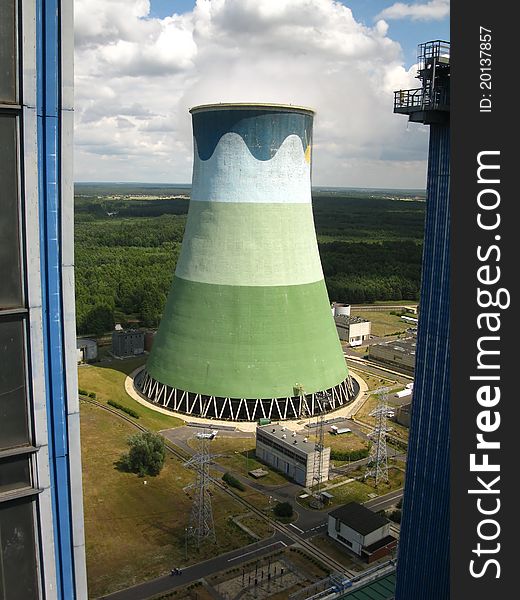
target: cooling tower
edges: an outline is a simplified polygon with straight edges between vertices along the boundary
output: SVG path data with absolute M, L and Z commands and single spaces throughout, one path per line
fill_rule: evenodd
M 191 200 L 182 247 L 169 297 L 145 370 L 136 379 L 136 386 L 147 399 L 178 412 L 207 417 L 238 420 L 289 419 L 337 408 L 351 399 L 354 392 L 331 313 L 316 241 L 311 202 L 311 151 L 313 110 L 290 106 L 251 104 L 218 104 L 191 108 L 194 138 L 194 162 Z

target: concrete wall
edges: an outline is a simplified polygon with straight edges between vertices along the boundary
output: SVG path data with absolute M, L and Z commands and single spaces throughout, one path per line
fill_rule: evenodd
M 315 471 L 314 467 L 315 463 L 315 452 L 310 453 L 305 457 L 300 457 L 306 462 L 301 462 L 263 443 L 257 437 L 256 446 L 256 454 L 258 458 L 295 481 L 297 483 L 305 487 L 309 487 L 316 484 L 314 477 Z M 330 448 L 325 448 L 322 453 L 322 481 L 327 481 L 330 464 Z M 290 451 L 290 444 L 287 449 Z

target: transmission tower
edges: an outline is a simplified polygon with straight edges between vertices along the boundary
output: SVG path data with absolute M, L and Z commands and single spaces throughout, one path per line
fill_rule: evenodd
M 364 478 L 374 477 L 376 487 L 381 481 L 388 482 L 388 463 L 386 437 L 387 430 L 386 423 L 387 415 L 389 410 L 387 402 L 388 398 L 389 387 L 384 387 L 376 390 L 373 394 L 378 396 L 378 402 L 377 406 L 370 414 L 375 420 L 375 427 L 369 435 L 372 443 L 368 459 L 367 468 Z
M 319 504 L 321 509 L 323 502 L 321 494 L 323 471 L 324 432 L 325 409 L 326 411 L 329 406 L 330 400 L 330 393 L 325 391 L 316 393 L 315 397 L 321 401 L 322 409 L 317 417 L 316 430 L 316 439 L 314 457 L 314 479 L 316 483 L 314 494 L 315 499 Z
M 321 402 L 322 408 L 316 418 L 316 439 L 314 451 L 313 476 L 314 488 L 312 495 L 313 497 L 312 506 L 315 508 L 323 508 L 323 500 L 321 494 L 323 471 L 324 430 L 324 424 L 325 412 L 329 406 L 330 402 L 330 393 L 326 391 L 315 393 L 315 399 Z M 304 392 L 303 386 L 299 385 L 294 387 L 301 399 L 301 408 L 300 417 L 304 419 L 312 417 Z
M 211 501 L 209 490 L 212 480 L 209 471 L 210 465 L 213 457 L 209 452 L 209 443 L 211 439 L 209 432 L 205 430 L 195 435 L 198 446 L 197 451 L 191 459 L 183 465 L 192 468 L 196 471 L 196 481 L 185 488 L 194 490 L 194 496 L 191 514 L 187 531 L 187 536 L 196 542 L 197 548 L 200 548 L 202 541 L 208 540 L 216 544 L 216 538 Z

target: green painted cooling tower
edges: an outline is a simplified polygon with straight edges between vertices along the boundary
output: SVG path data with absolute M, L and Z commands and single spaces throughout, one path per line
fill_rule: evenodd
M 243 420 L 299 418 L 305 408 L 307 415 L 325 411 L 324 397 L 328 400 L 327 409 L 334 409 L 349 401 L 354 393 L 332 316 L 317 247 L 311 203 L 311 151 L 313 111 L 301 107 L 253 104 L 223 104 L 193 107 L 194 157 L 192 193 L 182 248 L 164 313 L 146 368 L 136 380 L 137 388 L 150 400 L 180 412 L 214 418 Z

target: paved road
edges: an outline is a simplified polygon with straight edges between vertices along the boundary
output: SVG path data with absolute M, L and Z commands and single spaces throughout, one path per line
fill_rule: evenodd
M 403 488 L 390 492 L 387 494 L 378 497 L 364 503 L 365 506 L 376 512 L 386 509 L 398 503 L 402 497 L 404 492 Z
M 295 542 L 283 533 L 277 532 L 271 537 L 255 543 L 206 561 L 184 568 L 180 565 L 172 565 L 172 567 L 178 567 L 182 569 L 182 575 L 178 576 L 166 575 L 120 591 L 100 597 L 107 600 L 144 600 L 158 594 L 167 592 L 188 584 L 211 574 L 236 566 L 293 544 Z

